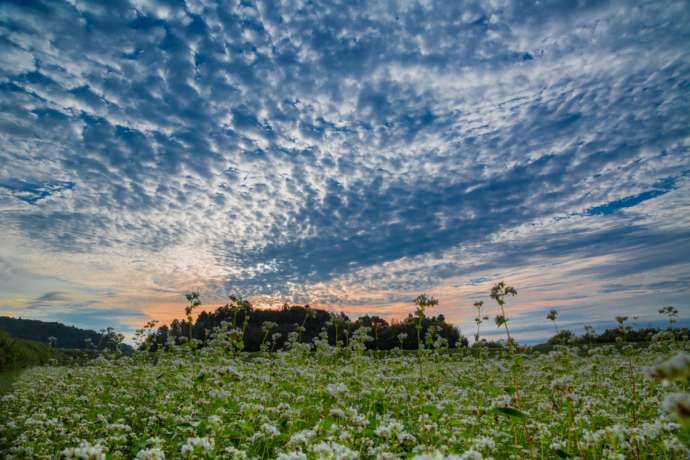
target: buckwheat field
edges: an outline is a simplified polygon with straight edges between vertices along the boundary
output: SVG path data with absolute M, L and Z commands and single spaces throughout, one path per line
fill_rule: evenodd
M 6 459 L 78 458 L 83 459 L 359 459 L 445 459 L 526 459 L 567 458 L 600 459 L 687 458 L 688 418 L 690 411 L 687 343 L 660 337 L 643 347 L 620 344 L 597 347 L 557 347 L 547 352 L 429 349 L 416 353 L 364 351 L 365 330 L 352 339 L 347 347 L 336 348 L 321 340 L 312 345 L 293 343 L 285 351 L 252 353 L 228 352 L 230 337 L 221 335 L 204 348 L 177 346 L 171 351 L 103 356 L 82 367 L 38 367 L 27 370 L 0 402 L 0 448 Z

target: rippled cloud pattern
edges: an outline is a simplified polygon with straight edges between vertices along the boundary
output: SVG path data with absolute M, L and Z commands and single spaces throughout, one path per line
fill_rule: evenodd
M 414 294 L 425 290 L 441 297 L 440 311 L 463 327 L 471 323 L 471 303 L 501 278 L 519 287 L 514 310 L 527 332 L 552 307 L 560 308 L 566 325 L 604 321 L 623 311 L 651 316 L 662 303 L 675 303 L 686 318 L 690 264 L 690 9 L 688 2 L 530 2 L 202 1 L 3 2 L 0 11 L 0 227 L 0 313 L 58 319 L 90 326 L 113 324 L 128 329 L 150 317 L 169 319 L 177 314 L 184 290 L 197 288 L 211 304 L 232 292 L 264 300 L 308 302 L 351 313 L 401 317 Z

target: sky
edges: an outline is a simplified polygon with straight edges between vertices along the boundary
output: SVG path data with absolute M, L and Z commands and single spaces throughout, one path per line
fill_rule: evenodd
M 686 324 L 690 318 L 690 8 L 688 1 L 341 1 L 69 1 L 0 2 L 0 314 L 58 321 L 98 330 L 109 325 L 128 334 L 151 318 L 165 322 L 182 315 L 185 291 L 199 290 L 206 309 L 215 309 L 230 294 L 247 296 L 262 308 L 289 302 L 306 303 L 355 316 L 370 314 L 398 320 L 413 310 L 412 299 L 423 291 L 440 299 L 439 312 L 469 336 L 474 334 L 474 301 L 485 300 L 485 314 L 494 316 L 497 308 L 487 296 L 493 283 L 504 280 L 518 290 L 506 310 L 517 340 L 540 341 L 554 331 L 544 316 L 551 307 L 559 310 L 559 325 L 581 333 L 583 325 L 610 326 L 615 315 L 639 315 L 638 325 L 659 324 L 659 307 L 674 304 Z M 482 325 L 488 335 L 501 333 L 491 321 Z

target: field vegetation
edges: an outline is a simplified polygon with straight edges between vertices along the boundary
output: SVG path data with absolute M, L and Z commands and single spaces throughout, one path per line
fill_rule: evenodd
M 419 295 L 409 325 L 412 333 L 400 332 L 398 348 L 378 350 L 372 327 L 360 325 L 350 333 L 341 316 L 332 315 L 317 336 L 306 342 L 304 320 L 291 330 L 278 347 L 273 324 L 264 326 L 257 352 L 248 352 L 243 338 L 253 312 L 238 298 L 229 309 L 230 314 L 202 338 L 194 337 L 193 311 L 201 305 L 197 294 L 189 293 L 185 335 L 169 335 L 163 344 L 154 322 L 138 332 L 139 352 L 126 354 L 116 347 L 82 366 L 37 366 L 22 373 L 11 392 L 0 398 L 0 449 L 7 459 L 77 458 L 82 459 L 399 459 L 543 459 L 547 458 L 610 459 L 687 459 L 690 436 L 690 359 L 687 332 L 674 329 L 675 315 L 666 330 L 650 331 L 636 344 L 628 340 L 636 333 L 621 316 L 614 342 L 601 343 L 591 329 L 583 337 L 560 337 L 543 352 L 516 343 L 510 334 L 508 297 L 518 292 L 503 283 L 491 295 L 501 308 L 495 324 L 506 332 L 506 341 L 489 345 L 480 339 L 470 348 L 457 339 L 452 346 L 429 319 L 437 300 Z M 548 313 L 558 337 L 557 314 Z M 482 315 L 482 306 L 476 306 L 480 324 L 489 318 Z

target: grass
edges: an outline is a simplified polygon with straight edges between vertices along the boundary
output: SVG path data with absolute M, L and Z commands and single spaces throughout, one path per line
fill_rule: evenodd
M 20 370 L 15 370 L 0 372 L 0 395 L 8 393 L 12 390 L 13 383 L 17 380 L 23 371 L 24 370 L 18 369 Z

